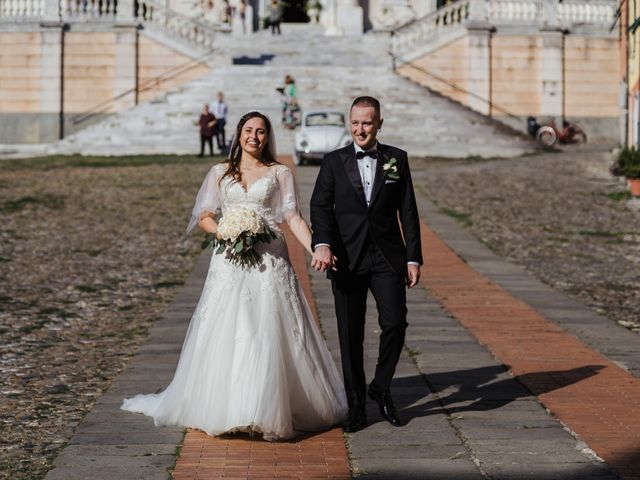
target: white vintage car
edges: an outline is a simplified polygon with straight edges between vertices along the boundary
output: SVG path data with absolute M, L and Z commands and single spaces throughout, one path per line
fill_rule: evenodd
M 352 140 L 351 136 L 345 125 L 345 114 L 335 111 L 312 111 L 304 114 L 302 120 L 300 128 L 295 133 L 295 153 L 294 158 L 296 165 L 304 165 L 313 160 L 320 161 L 326 153 L 342 147 L 348 145 Z

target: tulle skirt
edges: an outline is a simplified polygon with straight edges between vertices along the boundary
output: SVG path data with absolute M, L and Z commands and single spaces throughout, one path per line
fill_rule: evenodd
M 172 382 L 159 394 L 140 394 L 124 400 L 121 408 L 153 417 L 155 425 L 178 425 L 200 429 L 211 435 L 242 431 L 261 434 L 265 440 L 289 439 L 301 433 L 323 430 L 342 420 L 347 409 L 343 383 L 309 308 L 288 258 L 283 239 L 277 239 L 263 255 L 263 264 L 259 267 L 246 270 L 232 264 L 221 255 L 213 255 L 203 290 L 187 331 L 180 358 Z

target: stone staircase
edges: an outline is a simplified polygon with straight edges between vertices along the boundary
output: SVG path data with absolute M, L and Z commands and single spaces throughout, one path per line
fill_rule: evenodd
M 448 157 L 485 156 L 518 156 L 534 148 L 528 141 L 499 127 L 492 121 L 398 76 L 392 71 L 387 38 L 373 34 L 357 37 L 325 37 L 319 27 L 311 25 L 284 25 L 282 36 L 272 36 L 265 31 L 245 36 L 217 36 L 217 44 L 224 56 L 236 59 L 237 65 L 230 62 L 213 69 L 212 73 L 151 101 L 113 116 L 49 146 L 46 151 L 51 154 L 115 155 L 144 154 L 186 154 L 196 152 L 199 147 L 198 133 L 194 124 L 204 103 L 213 101 L 217 91 L 224 91 L 231 111 L 226 134 L 230 137 L 238 118 L 247 111 L 257 109 L 267 113 L 276 124 L 279 153 L 292 153 L 294 132 L 280 126 L 280 99 L 276 87 L 281 86 L 285 74 L 291 74 L 296 80 L 302 110 L 331 109 L 347 112 L 352 98 L 368 93 L 379 98 L 383 106 L 384 125 L 380 137 L 381 141 L 402 147 L 415 156 L 427 155 Z

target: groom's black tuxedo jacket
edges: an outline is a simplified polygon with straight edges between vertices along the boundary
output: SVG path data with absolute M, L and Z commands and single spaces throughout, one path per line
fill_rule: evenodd
M 367 205 L 353 144 L 329 153 L 324 157 L 311 199 L 312 245 L 327 243 L 338 258 L 338 274 L 345 269 L 353 270 L 369 234 L 391 267 L 402 277 L 406 276 L 408 261 L 422 262 L 419 219 L 406 151 L 378 143 L 378 157 L 369 208 Z M 391 179 L 383 173 L 383 165 L 395 158 L 399 176 L 398 180 Z M 402 227 L 401 231 L 398 218 Z

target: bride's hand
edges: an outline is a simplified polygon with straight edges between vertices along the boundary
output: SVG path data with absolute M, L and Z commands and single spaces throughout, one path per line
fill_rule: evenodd
M 337 270 L 336 265 L 337 258 L 332 253 L 330 247 L 326 246 L 319 246 L 314 250 L 311 266 L 318 271 L 323 272 L 330 268 L 335 271 Z

